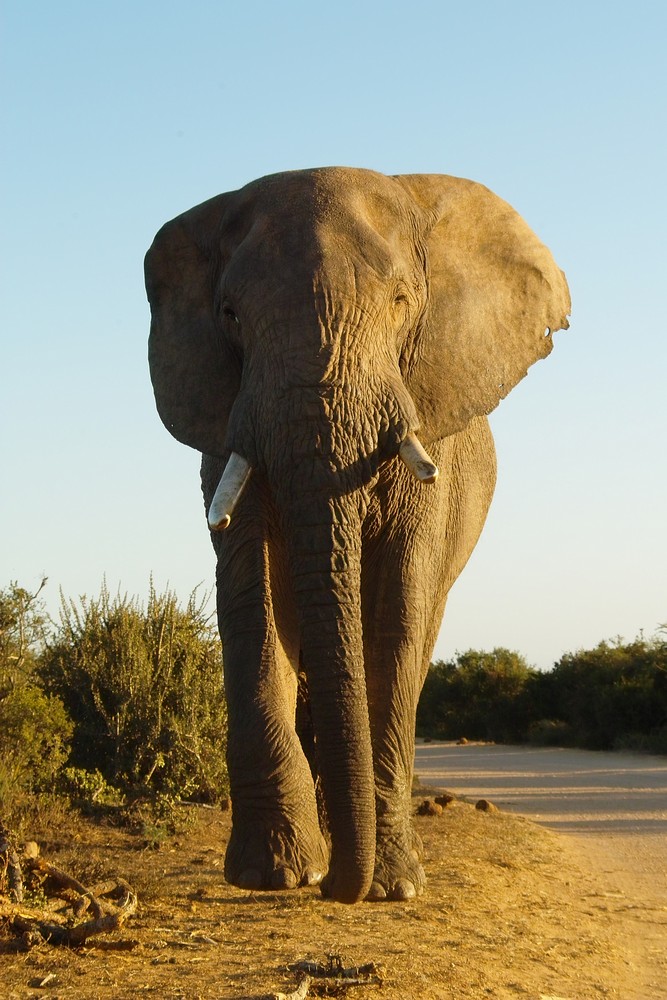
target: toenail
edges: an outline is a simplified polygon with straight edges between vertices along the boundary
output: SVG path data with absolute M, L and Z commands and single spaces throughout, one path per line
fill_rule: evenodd
M 379 901 L 387 898 L 387 894 L 385 889 L 382 884 L 376 881 L 373 881 L 366 897 L 367 901 Z
M 417 894 L 415 886 L 412 881 L 405 879 L 399 879 L 394 885 L 391 895 L 392 900 L 402 901 L 414 898 Z
M 285 867 L 276 869 L 272 874 L 271 879 L 272 888 L 279 890 L 286 889 L 294 889 L 297 885 L 297 879 L 294 872 L 289 868 Z
M 238 887 L 249 890 L 259 890 L 262 885 L 261 873 L 255 869 L 250 868 L 244 870 L 239 877 L 237 883 Z

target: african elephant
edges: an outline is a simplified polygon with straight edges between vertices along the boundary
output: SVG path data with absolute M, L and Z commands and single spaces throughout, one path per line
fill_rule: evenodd
M 218 613 L 229 716 L 228 751 L 233 827 L 225 863 L 226 880 L 249 889 L 282 889 L 321 882 L 323 893 L 336 900 L 405 899 L 422 893 L 425 879 L 409 818 L 416 706 L 449 592 L 479 538 L 495 484 L 495 452 L 486 416 L 539 359 L 551 352 L 553 331 L 566 327 L 570 304 L 566 281 L 549 252 L 511 207 L 478 183 L 442 175 L 387 176 L 362 169 L 326 168 L 274 174 L 212 199 L 166 223 L 146 256 L 146 283 L 152 310 L 149 359 L 158 412 L 174 437 L 203 453 L 202 486 L 217 558 Z M 306 691 L 316 764 L 311 767 L 295 716 L 299 691 Z M 327 836 L 317 816 L 320 797 L 326 814 Z

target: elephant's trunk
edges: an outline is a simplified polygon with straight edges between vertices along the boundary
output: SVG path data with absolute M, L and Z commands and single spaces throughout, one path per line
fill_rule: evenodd
M 359 497 L 353 494 L 326 500 L 318 507 L 300 511 L 296 505 L 289 530 L 293 577 L 300 623 L 302 661 L 308 681 L 320 773 L 332 846 L 331 866 L 324 891 L 339 902 L 353 903 L 367 896 L 373 876 L 375 848 L 375 811 L 373 765 L 364 671 L 361 614 L 360 560 L 361 556 Z

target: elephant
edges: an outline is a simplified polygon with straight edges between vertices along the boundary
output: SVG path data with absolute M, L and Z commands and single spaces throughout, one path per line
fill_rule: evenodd
M 411 806 L 416 707 L 452 584 L 462 571 L 480 535 L 495 486 L 497 461 L 487 416 L 537 361 L 551 352 L 554 331 L 567 328 L 570 300 L 566 280 L 551 254 L 514 210 L 481 183 L 434 174 L 387 175 L 358 168 L 328 167 L 272 174 L 202 203 L 162 226 L 145 258 L 146 287 L 151 309 L 149 362 L 157 409 L 171 435 L 202 453 L 202 489 L 217 561 L 217 609 L 228 712 L 227 752 L 233 825 L 225 857 L 225 880 L 246 890 L 278 890 L 318 884 L 324 896 L 342 903 L 416 898 L 426 885 L 420 841 L 412 829 Z

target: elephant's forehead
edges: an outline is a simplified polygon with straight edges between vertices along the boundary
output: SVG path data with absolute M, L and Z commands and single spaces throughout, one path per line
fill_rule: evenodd
M 248 229 L 240 247 L 245 254 L 266 259 L 274 267 L 282 260 L 309 273 L 327 274 L 332 280 L 350 273 L 350 264 L 361 269 L 360 274 L 367 268 L 382 280 L 389 280 L 403 273 L 411 265 L 414 226 L 403 191 L 393 179 L 373 172 L 348 168 L 324 168 L 319 170 L 290 172 L 264 178 L 245 189 L 244 205 Z
M 273 210 L 288 209 L 301 205 L 311 204 L 324 208 L 349 204 L 359 196 L 392 200 L 402 197 L 402 188 L 394 178 L 372 171 L 358 168 L 336 167 L 325 167 L 306 170 L 290 171 L 266 176 L 248 184 L 240 193 L 253 201 L 268 200 Z

